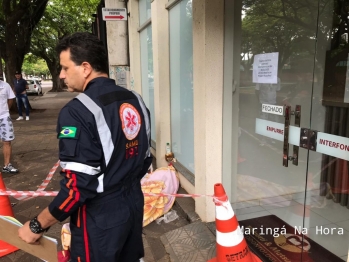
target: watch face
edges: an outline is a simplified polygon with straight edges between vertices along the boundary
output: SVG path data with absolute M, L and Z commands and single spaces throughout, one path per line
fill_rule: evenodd
M 35 218 L 31 220 L 29 226 L 32 232 L 36 234 L 38 234 L 44 232 L 44 229 L 42 229 L 41 225 L 37 220 L 36 218 Z

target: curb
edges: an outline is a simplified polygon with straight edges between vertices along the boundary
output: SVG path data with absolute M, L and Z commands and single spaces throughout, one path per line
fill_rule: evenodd
M 179 208 L 181 212 L 187 220 L 188 221 L 191 223 L 198 221 L 201 221 L 200 217 L 198 215 L 195 211 L 195 202 L 193 198 L 187 197 L 176 197 L 175 204 Z M 179 187 L 178 193 L 181 194 L 189 194 L 181 187 Z

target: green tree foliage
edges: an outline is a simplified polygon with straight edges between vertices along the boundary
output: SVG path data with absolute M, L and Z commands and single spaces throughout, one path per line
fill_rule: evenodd
M 37 24 L 40 20 L 45 10 L 48 0 L 2 0 L 0 8 L 0 55 L 4 60 L 6 65 L 5 70 L 6 77 L 8 82 L 13 85 L 11 79 L 13 78 L 15 70 L 20 70 L 25 56 L 29 52 L 31 37 L 33 32 Z
M 29 75 L 36 76 L 40 76 L 40 78 L 43 74 L 45 77 L 50 74 L 46 62 L 41 58 L 39 58 L 31 54 L 29 54 L 25 56 L 22 67 L 22 72 L 24 72 L 27 76 Z
M 312 70 L 314 63 L 314 55 L 319 65 L 324 64 L 324 56 L 316 56 L 316 53 L 320 54 L 326 52 L 329 47 L 342 49 L 341 45 L 345 45 L 343 42 L 343 35 L 348 32 L 348 18 L 349 2 L 346 0 L 334 0 L 332 1 L 324 0 L 243 0 L 244 16 L 242 23 L 243 33 L 243 42 L 242 51 L 245 55 L 242 57 L 250 57 L 258 53 L 279 52 L 280 68 L 287 62 L 297 66 L 299 70 Z M 250 65 L 254 59 L 250 59 L 250 61 L 244 61 Z
M 74 1 L 70 0 L 53 0 L 48 3 L 45 13 L 33 34 L 31 48 L 32 54 L 45 60 L 53 79 L 53 91 L 59 91 L 63 88 L 59 80 L 59 72 L 60 68 L 59 63 L 59 59 L 54 51 L 58 40 L 65 36 L 78 31 L 87 31 L 92 32 L 92 16 L 96 11 L 100 0 L 79 0 Z
M 258 1 L 246 1 L 245 10 L 245 16 L 242 21 L 242 37 L 243 41 L 242 48 L 243 57 L 247 57 L 246 68 L 250 68 L 253 61 L 253 55 L 262 53 L 279 52 L 279 70 L 289 61 L 291 57 L 300 53 L 303 57 L 306 52 L 311 56 L 313 55 L 316 35 L 317 17 L 317 10 L 315 1 L 309 1 L 305 4 L 300 2 L 279 0 L 274 1 L 268 0 Z M 312 10 L 311 14 L 308 10 Z M 296 58 L 292 57 L 292 61 Z

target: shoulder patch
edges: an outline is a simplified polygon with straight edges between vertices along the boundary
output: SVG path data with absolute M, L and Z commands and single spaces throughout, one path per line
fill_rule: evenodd
M 67 126 L 63 126 L 61 131 L 60 131 L 58 139 L 59 138 L 75 138 L 77 134 L 77 127 Z
M 128 140 L 133 140 L 138 134 L 140 130 L 141 126 L 141 118 L 139 113 L 136 108 L 132 105 L 128 103 L 123 103 L 120 108 L 119 111 L 120 118 L 122 123 L 122 129 L 125 135 Z

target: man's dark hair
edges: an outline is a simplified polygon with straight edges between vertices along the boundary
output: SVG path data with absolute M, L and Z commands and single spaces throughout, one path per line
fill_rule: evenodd
M 58 55 L 63 51 L 70 50 L 70 58 L 75 64 L 80 65 L 84 62 L 88 62 L 96 72 L 108 73 L 108 63 L 107 54 L 104 46 L 102 41 L 98 39 L 98 37 L 90 33 L 86 32 L 78 32 L 71 35 L 66 36 L 60 40 L 56 47 L 56 51 Z

